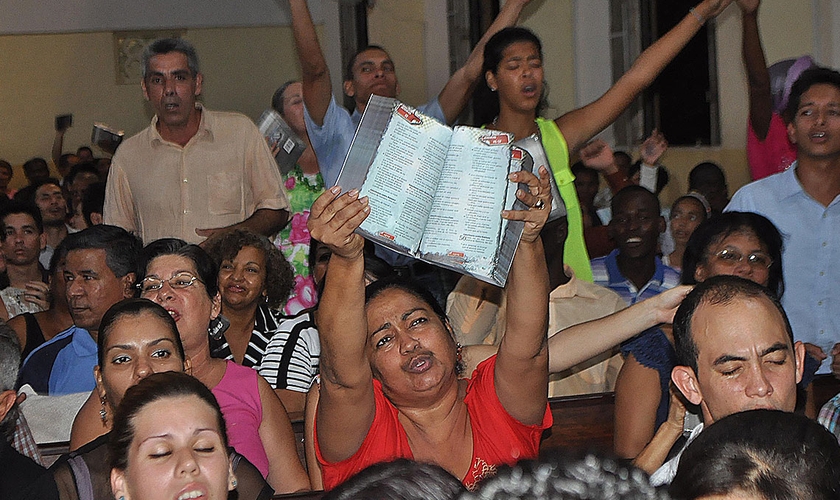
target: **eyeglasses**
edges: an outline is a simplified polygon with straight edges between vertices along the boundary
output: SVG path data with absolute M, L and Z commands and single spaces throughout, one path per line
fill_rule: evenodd
M 768 255 L 762 252 L 753 252 L 746 256 L 737 251 L 725 248 L 714 254 L 716 258 L 725 263 L 731 265 L 735 265 L 745 259 L 750 266 L 756 268 L 769 268 L 773 262 L 772 258 Z
M 190 272 L 181 272 L 168 279 L 164 279 L 154 276 L 146 276 L 136 287 L 140 289 L 141 293 L 146 293 L 158 290 L 162 288 L 164 282 L 168 283 L 172 289 L 184 289 L 193 285 L 196 281 L 203 284 L 204 282 Z

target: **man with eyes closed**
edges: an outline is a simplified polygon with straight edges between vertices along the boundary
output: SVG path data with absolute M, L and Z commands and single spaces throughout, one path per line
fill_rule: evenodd
M 796 404 L 796 384 L 801 380 L 805 350 L 801 342 L 795 342 L 789 321 L 779 302 L 769 290 L 751 281 L 735 276 L 716 276 L 701 283 L 685 298 L 674 317 L 673 330 L 678 363 L 672 372 L 672 381 L 690 403 L 700 406 L 703 421 L 690 434 L 686 446 L 707 426 L 730 414 L 755 409 L 771 409 L 792 412 Z M 654 486 L 671 482 L 679 463 L 681 453 L 667 462 L 650 477 Z

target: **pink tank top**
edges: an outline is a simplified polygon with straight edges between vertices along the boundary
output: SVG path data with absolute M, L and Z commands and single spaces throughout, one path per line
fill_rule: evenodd
M 259 434 L 259 428 L 262 421 L 262 407 L 259 391 L 257 372 L 253 369 L 241 366 L 231 361 L 227 361 L 226 371 L 222 379 L 212 390 L 219 404 L 226 423 L 229 443 L 239 453 L 247 458 L 260 471 L 264 478 L 268 476 L 269 468 L 268 458 Z
M 777 114 L 773 112 L 767 136 L 764 141 L 760 141 L 753 130 L 752 126 L 748 121 L 747 153 L 748 162 L 752 179 L 756 180 L 784 171 L 797 159 L 797 147 L 789 142 L 787 131 L 787 127 L 782 118 Z

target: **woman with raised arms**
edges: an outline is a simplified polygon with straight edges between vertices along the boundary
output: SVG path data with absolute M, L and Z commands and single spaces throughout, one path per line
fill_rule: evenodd
M 547 270 L 539 233 L 548 218 L 551 200 L 548 170 L 540 168 L 540 179 L 527 172 L 512 173 L 509 180 L 529 186 L 516 194 L 531 210 L 505 211 L 501 216 L 526 223 L 507 283 L 508 302 L 507 331 L 497 355 L 480 364 L 469 380 L 459 377 L 460 353 L 445 313 L 427 291 L 409 282 L 385 279 L 364 287 L 363 237 L 353 232 L 370 212 L 367 198 L 359 198 L 356 189 L 342 195 L 338 185 L 323 194 L 314 204 L 309 221 L 310 234 L 333 251 L 319 308 L 319 324 L 322 345 L 320 394 L 315 429 L 317 454 L 323 470 L 324 487 L 329 490 L 372 463 L 403 457 L 441 465 L 471 488 L 497 465 L 535 457 L 543 430 L 552 424 L 547 405 L 548 356 L 546 344 L 546 327 L 548 292 Z

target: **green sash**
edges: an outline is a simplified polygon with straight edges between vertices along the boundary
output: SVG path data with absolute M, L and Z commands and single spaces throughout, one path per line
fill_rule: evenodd
M 568 234 L 564 249 L 564 262 L 573 269 L 576 277 L 589 282 L 593 281 L 590 262 L 583 235 L 583 220 L 579 202 L 573 182 L 575 178 L 570 169 L 568 148 L 564 137 L 554 121 L 538 117 L 536 121 L 540 131 L 542 144 L 553 176 L 565 205 L 568 216 Z

